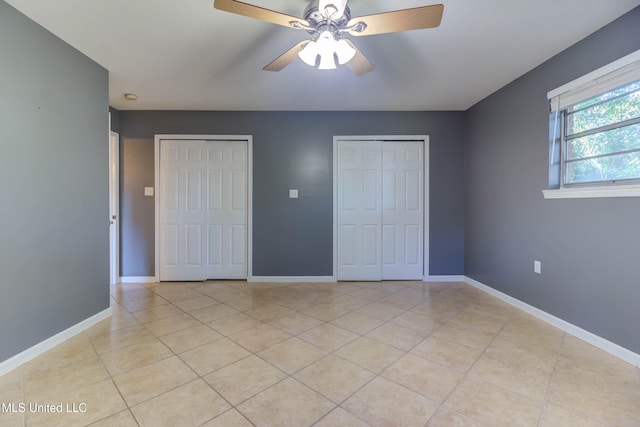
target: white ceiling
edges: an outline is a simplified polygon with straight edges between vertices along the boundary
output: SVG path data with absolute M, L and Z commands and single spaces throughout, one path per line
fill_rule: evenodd
M 640 0 L 441 0 L 445 7 L 441 26 L 435 29 L 353 38 L 354 42 L 376 66 L 375 71 L 358 78 L 345 67 L 334 71 L 319 71 L 297 61 L 279 73 L 263 72 L 262 67 L 306 37 L 306 33 L 223 12 L 213 8 L 213 0 L 6 0 L 14 7 L 109 70 L 110 74 L 110 104 L 117 109 L 135 110 L 464 110 L 544 61 L 640 4 Z M 349 0 L 352 16 L 433 4 L 438 0 Z M 243 0 L 258 5 L 300 17 L 307 3 L 303 0 Z M 126 101 L 122 95 L 127 92 L 138 94 L 137 102 Z

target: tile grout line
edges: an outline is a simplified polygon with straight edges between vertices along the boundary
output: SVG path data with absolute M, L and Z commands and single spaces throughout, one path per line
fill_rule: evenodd
M 108 415 L 98 420 L 93 421 L 91 424 L 94 424 L 117 414 L 125 410 L 129 412 L 138 426 L 140 426 L 134 415 L 131 411 L 128 403 L 122 394 L 120 390 L 115 381 L 114 376 L 109 370 L 104 361 L 101 354 L 97 350 L 95 345 L 89 337 L 87 337 L 87 340 L 91 346 L 104 369 L 107 374 L 109 379 L 116 390 L 121 399 L 125 406 L 124 410 L 115 412 Z M 116 303 L 124 309 L 125 309 L 120 302 Z M 92 385 L 96 384 L 104 380 L 99 381 L 91 384 Z M 110 330 L 109 333 L 114 332 Z
M 24 375 L 25 377 L 23 366 L 20 366 L 20 376 L 21 394 L 21 398 L 23 403 L 26 402 L 25 397 L 26 399 L 25 388 L 25 380 Z M 23 427 L 26 427 L 27 425 L 26 413 L 25 413 L 23 414 L 22 415 L 22 419 Z
M 451 397 L 464 381 L 466 379 L 471 379 L 468 375 L 472 368 L 473 368 L 486 352 L 490 345 L 494 342 L 505 327 L 509 320 L 507 320 L 489 343 L 485 347 L 482 352 L 475 360 L 465 371 L 461 379 L 445 398 L 443 399 L 438 408 L 434 414 L 438 412 L 442 408 L 443 408 L 448 399 Z M 466 415 L 461 413 L 454 409 L 450 409 L 454 412 L 466 417 Z M 432 420 L 430 419 L 427 424 Z M 513 313 L 510 317 L 513 317 Z
M 109 370 L 103 360 L 102 355 L 98 352 L 93 343 L 91 343 L 99 357 L 101 362 L 104 366 L 105 370 L 109 375 L 112 382 L 119 394 L 126 407 L 126 409 L 129 413 L 137 425 L 140 426 L 140 424 L 132 410 L 128 402 L 125 398 L 117 384 L 114 377 Z M 115 415 L 116 414 L 112 414 L 108 417 Z M 124 306 L 121 307 L 126 310 Z M 117 304 L 121 305 L 120 303 Z
M 591 423 L 604 427 L 607 425 L 600 420 L 594 420 L 587 414 L 575 408 L 569 407 L 562 405 L 556 404 L 554 405 L 560 408 L 577 414 L 584 418 L 589 419 Z M 558 348 L 556 362 L 554 365 L 554 369 L 552 373 L 552 377 L 549 384 L 549 389 L 550 391 L 551 384 L 556 373 L 556 368 L 561 357 L 562 357 L 561 350 L 564 345 L 567 338 L 572 336 L 568 333 L 563 333 L 561 342 Z M 548 393 L 545 397 L 545 406 L 548 402 L 547 401 Z
M 558 365 L 560 354 L 560 350 L 565 340 L 567 334 L 563 332 L 562 337 L 560 344 L 557 349 L 554 363 L 550 378 L 546 388 L 545 395 L 536 426 L 540 426 L 545 409 L 548 403 L 548 400 L 554 377 L 556 374 L 556 370 Z

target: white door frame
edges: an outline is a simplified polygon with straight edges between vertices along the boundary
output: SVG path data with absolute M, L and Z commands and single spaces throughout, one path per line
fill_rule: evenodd
M 424 181 L 423 185 L 424 191 L 424 208 L 423 229 L 424 233 L 423 240 L 423 280 L 429 277 L 429 155 L 430 151 L 429 146 L 429 135 L 386 135 L 382 136 L 376 135 L 366 135 L 364 136 L 334 136 L 333 141 L 333 277 L 336 281 L 338 276 L 337 267 L 338 263 L 337 228 L 337 224 L 338 214 L 337 210 L 338 202 L 337 198 L 338 192 L 338 145 L 339 141 L 422 141 L 424 145 Z
M 160 144 L 162 140 L 204 140 L 243 141 L 247 141 L 247 246 L 247 278 L 252 277 L 252 223 L 253 201 L 253 162 L 252 139 L 252 135 L 183 135 L 159 134 L 154 136 L 154 172 L 155 206 L 155 256 L 154 279 L 155 282 L 159 281 L 160 249 L 159 245 L 160 239 L 160 203 L 158 192 L 160 181 Z
M 109 252 L 110 266 L 110 284 L 112 285 L 120 283 L 119 268 L 119 240 L 120 227 L 119 200 L 120 196 L 119 187 L 119 134 L 110 130 L 109 147 L 109 217 L 110 233 L 109 242 L 110 248 Z

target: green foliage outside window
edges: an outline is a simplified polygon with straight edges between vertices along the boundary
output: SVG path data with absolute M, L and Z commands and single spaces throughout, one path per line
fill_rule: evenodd
M 640 81 L 639 81 L 572 106 L 566 113 L 566 171 L 565 182 L 569 184 L 602 181 L 611 181 L 640 178 L 640 119 L 640 106 Z M 571 138 L 575 134 L 604 128 L 595 133 Z

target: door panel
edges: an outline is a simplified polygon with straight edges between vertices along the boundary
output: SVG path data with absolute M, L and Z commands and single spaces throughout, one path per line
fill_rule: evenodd
M 357 204 L 357 199 L 356 184 L 357 176 L 355 170 L 342 170 L 342 189 L 340 197 L 342 202 L 341 206 L 342 212 L 351 211 L 355 211 Z
M 380 171 L 376 169 L 364 169 L 364 181 L 362 197 L 363 197 L 363 211 L 378 214 L 380 208 L 379 204 L 380 196 Z
M 231 226 L 231 257 L 230 264 L 234 267 L 238 267 L 242 268 L 245 267 L 246 251 L 245 245 L 246 237 L 246 225 L 235 225 Z
M 406 170 L 404 180 L 405 184 L 404 187 L 405 193 L 405 212 L 421 212 L 421 207 L 422 197 L 420 193 L 422 173 L 418 170 Z
M 164 209 L 175 212 L 179 209 L 179 192 L 178 190 L 180 186 L 180 174 L 178 169 L 172 168 L 166 172 L 166 176 L 164 182 L 164 187 L 162 201 L 163 201 Z
M 355 268 L 356 258 L 356 249 L 355 245 L 356 239 L 356 225 L 352 224 L 342 224 L 338 232 L 339 251 L 341 255 L 340 259 L 342 267 Z
M 247 185 L 246 184 L 246 177 L 247 173 L 246 170 L 233 170 L 231 173 L 231 210 L 235 212 L 239 212 L 241 213 L 246 211 L 246 201 L 247 195 L 245 190 Z
M 163 253 L 164 257 L 164 264 L 168 266 L 177 266 L 179 262 L 179 237 L 178 225 L 174 224 L 168 224 L 163 226 L 162 239 L 163 237 L 164 247 Z
M 223 243 L 222 238 L 222 225 L 208 225 L 208 250 L 209 262 L 208 260 L 209 267 L 214 266 L 218 266 L 222 264 Z
M 363 224 L 363 264 L 366 266 L 379 266 L 380 264 L 378 247 L 380 226 L 377 224 Z
M 222 209 L 223 203 L 222 204 L 223 186 L 223 175 L 222 171 L 218 170 L 208 170 L 209 178 L 209 212 L 218 212 Z
M 203 253 L 202 248 L 203 244 L 202 239 L 202 226 L 199 224 L 189 224 L 186 226 L 187 232 L 187 265 L 192 266 L 199 266 L 203 264 L 202 255 Z
M 209 164 L 219 164 L 223 162 L 224 161 L 223 156 L 224 151 L 222 146 L 213 145 L 208 147 L 208 154 Z
M 404 249 L 404 265 L 414 267 L 419 265 L 421 260 L 420 241 L 420 233 L 421 231 L 419 225 L 415 224 L 410 224 L 405 226 L 404 241 L 405 246 Z
M 202 178 L 203 168 L 201 167 L 197 169 L 186 170 L 187 184 L 186 193 L 187 200 L 185 210 L 197 213 L 201 212 L 202 208 L 203 188 Z
M 396 245 L 397 226 L 393 224 L 384 224 L 383 227 L 383 233 L 382 237 L 383 245 L 383 266 L 398 266 L 398 257 Z
M 383 200 L 383 210 L 391 210 L 395 209 L 396 203 L 396 171 L 392 170 L 383 170 L 382 172 L 383 186 L 382 184 Z

